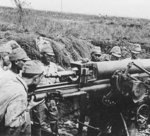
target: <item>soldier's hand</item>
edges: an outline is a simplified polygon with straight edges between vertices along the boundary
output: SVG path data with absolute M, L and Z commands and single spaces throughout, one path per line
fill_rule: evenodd
M 37 102 L 34 100 L 34 96 L 32 96 L 31 99 L 28 104 L 28 109 L 31 109 L 36 106 L 40 104 L 45 102 L 45 99 L 43 99 Z

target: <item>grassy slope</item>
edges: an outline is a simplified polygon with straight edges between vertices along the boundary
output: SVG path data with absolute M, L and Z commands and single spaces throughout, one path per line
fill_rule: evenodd
M 38 33 L 42 33 L 48 37 L 51 37 L 58 41 L 62 43 L 62 40 L 66 46 L 67 41 L 72 44 L 73 48 L 75 48 L 75 52 L 79 52 L 78 53 L 75 58 L 71 57 L 75 60 L 77 60 L 78 56 L 85 57 L 89 57 L 89 55 L 85 55 L 81 56 L 83 52 L 79 50 L 82 44 L 78 46 L 81 40 L 83 40 L 82 43 L 86 41 L 83 45 L 92 43 L 96 45 L 101 46 L 103 51 L 109 51 L 110 47 L 117 45 L 122 45 L 128 46 L 128 42 L 133 42 L 140 43 L 149 53 L 150 43 L 150 20 L 115 17 L 101 16 L 102 17 L 88 15 L 74 14 L 43 11 L 30 10 L 26 10 L 22 23 L 23 27 L 19 27 L 18 21 L 17 10 L 10 8 L 6 8 L 0 7 L 0 38 L 5 38 L 16 39 L 24 37 L 27 37 L 32 40 Z M 74 43 L 74 38 L 78 39 L 80 40 Z M 87 54 L 89 54 L 89 50 L 92 48 L 87 48 Z M 69 37 L 74 37 L 73 40 Z M 70 38 L 68 39 L 65 38 Z

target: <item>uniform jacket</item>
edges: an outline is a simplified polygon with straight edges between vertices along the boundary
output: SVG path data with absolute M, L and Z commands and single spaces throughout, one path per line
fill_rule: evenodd
M 5 121 L 5 126 L 14 127 L 18 127 L 24 124 L 26 119 L 26 112 L 24 112 L 27 106 L 27 95 L 26 90 L 27 92 L 27 86 L 23 80 L 18 76 L 12 72 L 8 70 L 2 73 L 4 74 L 0 75 L 0 122 L 4 117 Z
M 58 67 L 55 63 L 51 62 L 50 63 L 48 66 L 46 66 L 42 64 L 42 69 L 43 67 L 44 74 L 46 77 L 43 78 L 40 84 L 53 84 L 59 82 L 59 79 L 55 77 L 48 77 L 48 76 L 53 75 L 57 75 L 58 69 Z

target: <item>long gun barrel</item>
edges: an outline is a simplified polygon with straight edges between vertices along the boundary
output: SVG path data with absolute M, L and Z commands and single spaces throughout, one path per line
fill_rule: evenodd
M 148 71 L 150 71 L 150 59 L 142 59 L 134 60 L 130 60 L 126 59 L 128 60 L 112 61 L 106 62 L 108 61 L 102 62 L 97 62 L 97 71 L 98 79 L 109 78 L 111 77 L 113 73 L 117 70 L 126 70 L 128 64 L 132 62 L 134 62 L 134 64 L 136 64 L 142 68 L 143 68 Z M 141 73 L 143 73 L 143 71 L 135 66 L 132 66 L 130 70 L 130 74 Z
M 125 71 L 128 65 L 128 64 L 133 62 L 142 68 L 143 68 L 148 71 L 150 71 L 150 59 L 141 59 L 137 60 L 126 60 L 116 61 L 96 62 L 89 62 L 85 63 L 79 62 L 75 62 L 71 63 L 72 69 L 76 69 L 76 70 L 71 72 L 70 70 L 68 73 L 68 77 L 72 78 L 72 76 L 75 77 L 75 80 L 73 80 L 66 82 L 62 82 L 51 85 L 38 86 L 36 90 L 29 95 L 34 94 L 39 95 L 44 94 L 42 95 L 47 95 L 47 93 L 52 93 L 56 91 L 59 91 L 62 95 L 64 97 L 68 97 L 80 95 L 89 91 L 100 91 L 105 89 L 109 89 L 111 85 L 110 84 L 110 80 L 112 76 L 116 70 L 120 70 Z M 132 66 L 129 72 L 130 74 L 143 73 L 143 71 L 135 66 Z M 64 74 L 62 72 L 62 75 L 67 76 L 67 72 L 66 70 Z

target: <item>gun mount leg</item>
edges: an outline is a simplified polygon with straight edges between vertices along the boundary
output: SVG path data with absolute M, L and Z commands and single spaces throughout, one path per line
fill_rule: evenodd
M 87 104 L 87 94 L 85 93 L 81 95 L 80 98 L 80 112 L 79 121 L 83 123 L 85 122 L 86 111 L 87 107 L 86 108 Z M 80 123 L 79 122 L 78 135 L 81 136 L 82 136 L 83 125 Z

